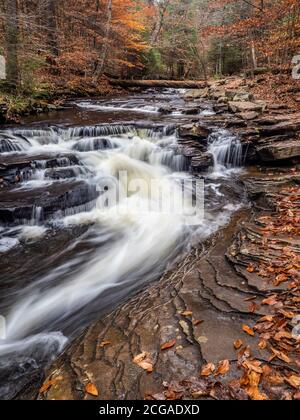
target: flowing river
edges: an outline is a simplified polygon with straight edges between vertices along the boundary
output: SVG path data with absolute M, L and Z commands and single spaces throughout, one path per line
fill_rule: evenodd
M 242 163 L 242 150 L 239 141 L 228 132 L 214 127 L 213 119 L 206 123 L 213 129 L 206 146 L 213 157 L 213 167 L 200 176 L 191 172 L 188 158 L 182 154 L 177 126 L 194 120 L 203 121 L 213 115 L 211 104 L 198 102 L 199 112 L 192 117 L 186 112 L 189 105 L 184 99 L 184 92 L 167 90 L 116 98 L 78 101 L 50 117 L 40 116 L 20 127 L 8 127 L 0 132 L 0 169 L 8 165 L 19 168 L 17 174 L 12 170 L 12 175 L 18 182 L 3 186 L 0 190 L 0 256 L 1 288 L 0 309 L 2 332 L 0 343 L 0 398 L 12 398 L 25 387 L 28 382 L 62 351 L 70 339 L 91 322 L 109 311 L 124 299 L 150 282 L 158 279 L 165 270 L 170 268 L 193 246 L 202 242 L 218 229 L 229 221 L 231 216 L 244 202 L 243 192 L 238 183 L 238 176 Z M 181 210 L 170 204 L 169 196 L 176 203 L 181 203 Z M 204 195 L 194 187 L 202 184 L 204 180 Z M 204 201 L 204 214 L 201 208 Z

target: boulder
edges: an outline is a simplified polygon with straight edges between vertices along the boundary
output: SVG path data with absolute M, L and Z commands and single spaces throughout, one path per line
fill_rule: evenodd
M 290 120 L 286 121 L 273 125 L 266 125 L 258 128 L 258 131 L 261 136 L 272 136 L 280 134 L 286 134 L 290 133 L 293 134 L 299 131 L 300 129 L 300 118 Z
M 184 114 L 187 115 L 194 115 L 199 114 L 199 109 L 198 107 L 194 107 L 192 108 L 188 108 L 183 111 Z
M 80 206 L 87 205 L 97 198 L 100 194 L 97 190 L 96 186 L 90 185 L 82 181 L 70 181 L 68 182 L 60 182 L 49 185 L 46 191 L 43 187 L 30 190 L 16 189 L 12 189 L 0 191 L 0 218 L 2 223 L 6 225 L 13 225 L 22 221 L 31 221 L 34 214 L 39 209 L 41 219 L 46 220 L 50 219 L 58 211 L 64 212 L 65 210 Z
M 212 154 L 207 152 L 205 153 L 199 154 L 196 156 L 192 157 L 191 162 L 191 171 L 194 173 L 198 173 L 208 169 L 214 165 L 214 159 Z
M 159 111 L 157 112 L 164 114 L 171 114 L 173 112 L 173 108 L 169 105 L 165 105 L 163 106 L 157 110 Z
M 238 115 L 241 118 L 245 121 L 248 121 L 256 119 L 260 114 L 257 112 L 253 111 L 249 111 L 247 112 L 243 112 Z
M 223 112 L 228 112 L 229 110 L 228 104 L 224 103 L 218 103 L 213 106 L 214 112 L 216 112 L 218 114 L 225 113 Z
M 205 89 L 192 89 L 187 91 L 185 95 L 185 98 L 190 99 L 198 99 L 208 97 L 209 93 L 209 89 L 207 88 L 203 88 Z
M 247 92 L 240 92 L 238 93 L 234 96 L 233 101 L 250 101 L 254 99 L 253 95 L 251 93 Z
M 218 100 L 220 98 L 222 98 L 226 97 L 225 92 L 224 90 L 214 90 L 216 91 L 212 91 L 212 93 L 210 95 L 211 99 Z
M 256 102 L 236 101 L 231 101 L 230 100 L 229 105 L 230 108 L 233 113 L 252 112 L 262 112 L 264 108 L 263 104 L 261 103 Z
M 287 140 L 264 143 L 258 146 L 256 149 L 258 155 L 261 160 L 266 162 L 286 160 L 292 159 L 300 157 L 300 141 L 297 139 L 293 139 L 291 140 Z
M 202 140 L 207 139 L 207 137 L 211 134 L 211 130 L 204 126 L 199 124 L 187 124 L 189 125 L 184 125 L 180 127 L 179 128 L 179 133 L 180 137 L 184 138 L 188 138 Z

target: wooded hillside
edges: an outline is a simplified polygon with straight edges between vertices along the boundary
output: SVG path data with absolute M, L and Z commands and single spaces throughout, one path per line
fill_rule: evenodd
M 1 0 L 1 26 L 0 51 L 7 59 L 7 82 L 10 87 L 17 86 L 26 91 L 33 91 L 45 84 L 75 89 L 79 86 L 95 84 L 105 75 L 110 77 L 129 78 L 203 79 L 215 75 L 219 76 L 245 71 L 255 73 L 264 68 L 271 68 L 277 71 L 290 67 L 292 58 L 299 50 L 300 12 L 299 0 L 139 0 Z

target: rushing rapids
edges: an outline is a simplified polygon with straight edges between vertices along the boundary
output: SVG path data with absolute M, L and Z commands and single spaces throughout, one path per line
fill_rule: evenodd
M 193 205 L 198 196 L 193 183 L 197 178 L 190 171 L 190 160 L 181 153 L 176 127 L 176 109 L 158 124 L 157 115 L 164 99 L 168 104 L 170 97 L 175 98 L 180 105 L 178 113 L 182 114 L 182 92 L 158 94 L 159 104 L 155 104 L 152 97 L 143 95 L 122 101 L 112 100 L 100 105 L 97 101 L 81 102 L 75 105 L 86 113 L 93 111 L 110 121 L 114 112 L 121 109 L 123 116 L 130 111 L 128 123 L 74 125 L 70 126 L 54 123 L 49 127 L 8 128 L 0 133 L 0 176 L 4 170 L 6 183 L 0 190 L 0 217 L 1 293 L 0 312 L 6 319 L 5 337 L 0 343 L 0 394 L 2 398 L 11 398 L 24 387 L 30 378 L 63 349 L 69 338 L 89 322 L 107 311 L 135 290 L 158 278 L 162 272 L 193 244 L 205 239 L 226 222 L 241 203 L 240 191 L 235 182 L 235 172 L 242 163 L 242 151 L 238 140 L 225 131 L 215 130 L 208 140 L 208 150 L 214 157 L 214 167 L 205 174 L 205 214 Z M 137 112 L 154 115 L 155 120 L 132 122 Z M 171 195 L 173 203 L 182 203 L 181 212 L 167 201 Z M 183 196 L 183 185 L 188 185 Z M 159 189 L 152 188 L 153 182 Z

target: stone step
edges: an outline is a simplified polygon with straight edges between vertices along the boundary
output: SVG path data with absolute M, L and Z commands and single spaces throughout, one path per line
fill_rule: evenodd
M 2 225 L 9 225 L 38 218 L 42 220 L 46 220 L 54 216 L 56 212 L 60 211 L 63 213 L 68 209 L 81 206 L 92 202 L 100 195 L 95 185 L 90 185 L 82 181 L 67 181 L 65 182 L 55 182 L 47 186 L 47 190 L 42 187 L 28 190 L 24 189 L 12 189 L 4 191 L 0 191 L 0 217 Z

